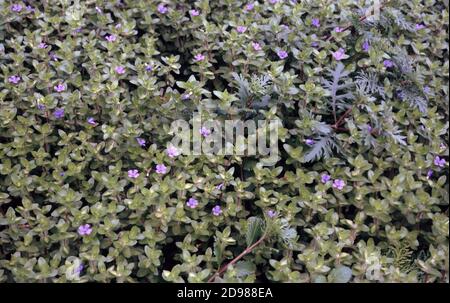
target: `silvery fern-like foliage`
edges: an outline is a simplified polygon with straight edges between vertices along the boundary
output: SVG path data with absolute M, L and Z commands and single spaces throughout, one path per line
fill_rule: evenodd
M 257 110 L 262 108 L 266 108 L 269 105 L 270 95 L 272 92 L 271 78 L 267 75 L 257 76 L 258 75 L 253 75 L 251 79 L 251 90 L 255 95 L 259 101 L 260 102 L 253 102 L 253 106 L 252 107 Z
M 388 249 L 387 255 L 393 260 L 392 263 L 395 267 L 401 270 L 401 272 L 408 273 L 413 270 L 417 269 L 417 265 L 414 262 L 413 250 L 409 246 L 407 243 L 403 242 L 402 243 L 391 246 Z
M 423 89 L 418 88 L 423 86 L 424 80 L 422 73 L 420 71 L 420 67 L 414 65 L 415 61 L 413 58 L 403 51 L 399 49 L 394 49 L 395 54 L 392 59 L 395 65 L 396 72 L 399 81 L 397 85 L 397 97 L 401 100 L 407 102 L 412 107 L 418 108 L 422 112 L 427 112 L 427 97 Z
M 378 143 L 376 139 L 372 134 L 372 129 L 380 129 L 381 125 L 379 120 L 376 114 L 371 111 L 370 106 L 364 105 L 363 106 L 371 117 L 371 122 L 369 123 L 373 126 L 366 125 L 362 128 L 364 135 L 364 145 L 368 148 L 374 148 L 374 149 L 378 147 Z
M 395 24 L 396 25 L 400 28 L 404 30 L 410 31 L 414 31 L 414 25 L 406 19 L 404 15 L 401 11 L 397 9 L 392 8 L 388 10 L 386 10 L 386 14 L 391 24 Z
M 401 74 L 409 75 L 409 74 L 413 73 L 414 69 L 413 66 L 414 62 L 411 57 L 407 55 L 404 51 L 399 51 L 394 55 L 393 60 L 394 63 L 396 67 L 397 67 Z
M 297 242 L 298 236 L 297 232 L 295 228 L 291 227 L 287 219 L 281 219 L 279 228 L 278 232 L 278 236 L 281 241 L 284 245 L 290 249 L 294 249 L 298 246 Z
M 406 19 L 404 14 L 399 10 L 395 8 L 386 8 L 380 12 L 380 14 L 375 17 L 372 10 L 371 12 L 372 6 L 368 6 L 370 7 L 359 9 L 357 10 L 357 14 L 361 17 L 366 15 L 367 13 L 371 13 L 366 19 L 361 22 L 361 26 L 370 28 L 375 27 L 389 28 L 394 25 L 403 30 L 410 31 L 414 31 L 414 24 Z
M 269 94 L 271 92 L 270 89 L 271 79 L 269 75 L 261 75 L 263 76 L 252 75 L 250 85 L 252 93 L 253 92 L 256 94 L 261 96 Z
M 245 104 L 251 94 L 250 91 L 250 84 L 247 79 L 246 79 L 240 74 L 233 72 L 232 75 L 238 85 L 238 94 L 241 101 Z
M 306 153 L 303 158 L 303 162 L 310 162 L 321 159 L 322 157 L 327 158 L 332 157 L 334 151 L 341 152 L 340 148 L 336 141 L 333 131 L 330 125 L 320 121 L 314 120 L 311 126 L 312 131 L 317 134 L 314 138 L 314 143 L 311 147 Z
M 252 99 L 252 97 L 256 99 L 252 101 L 252 108 L 257 110 L 258 109 L 267 107 L 270 99 L 270 95 L 272 92 L 271 78 L 267 75 L 258 76 L 253 74 L 250 81 L 244 78 L 242 74 L 232 73 L 233 78 L 234 78 L 238 85 L 238 94 L 242 104 L 242 108 L 246 108 L 248 101 Z
M 327 135 L 331 133 L 332 131 L 332 130 L 331 126 L 325 123 L 320 121 L 314 120 L 311 127 L 312 129 L 315 133 L 319 133 Z
M 421 66 L 416 64 L 415 65 L 416 61 L 404 51 L 397 48 L 393 50 L 394 55 L 393 57 L 393 61 L 396 67 L 396 69 L 402 79 L 415 84 L 415 85 L 422 86 L 424 85 L 424 76 L 421 70 Z
M 331 95 L 332 105 L 333 112 L 335 113 L 337 108 L 348 108 L 348 101 L 354 98 L 353 94 L 346 90 L 353 86 L 353 82 L 349 78 L 349 72 L 345 70 L 345 68 L 343 64 L 339 62 L 334 70 L 330 70 L 328 74 L 331 80 L 325 79 L 327 78 L 322 78 L 322 82 L 326 89 Z
M 385 99 L 385 93 L 384 86 L 381 86 L 379 83 L 378 77 L 376 73 L 369 71 L 370 72 L 361 71 L 355 78 L 355 82 L 358 92 L 359 92 L 364 95 L 378 94 L 379 95 L 384 99 Z
M 383 114 L 384 120 L 382 125 L 380 125 L 383 129 L 383 134 L 388 137 L 392 138 L 397 144 L 403 145 L 407 145 L 406 140 L 405 142 L 406 136 L 402 135 L 402 131 L 400 130 L 398 125 L 395 124 L 393 117 L 392 106 L 389 105 L 385 103 L 386 105 L 384 109 L 384 113 Z
M 326 159 L 333 156 L 333 150 L 340 152 L 340 148 L 335 139 L 333 134 L 326 135 L 322 135 L 315 139 L 315 143 L 312 145 L 311 149 L 308 150 L 304 156 L 303 161 L 306 162 L 310 162 L 321 159 L 322 157 Z
M 412 107 L 418 108 L 420 112 L 422 112 L 423 113 L 427 111 L 427 101 L 424 95 L 419 90 L 416 86 L 410 85 L 409 86 L 403 87 L 398 89 L 397 94 L 400 100 L 405 101 Z
M 385 133 L 391 137 L 397 144 L 403 145 L 407 145 L 406 140 L 405 142 L 406 136 L 401 135 L 401 131 L 398 126 L 394 126 L 391 130 L 386 130 Z

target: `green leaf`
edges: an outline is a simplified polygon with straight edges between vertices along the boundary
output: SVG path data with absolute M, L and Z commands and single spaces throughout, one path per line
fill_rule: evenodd
M 253 274 L 256 270 L 256 266 L 253 262 L 247 261 L 238 261 L 234 266 L 234 267 L 236 271 L 236 276 L 240 278 L 243 277 Z
M 264 231 L 264 222 L 261 218 L 257 217 L 251 217 L 247 220 L 247 224 L 246 239 L 247 247 L 251 246 L 254 243 L 261 237 Z
M 345 283 L 349 282 L 352 276 L 352 269 L 346 266 L 339 266 L 332 270 L 328 276 L 328 282 L 333 283 Z
M 222 243 L 218 240 L 218 237 L 214 237 L 215 241 L 214 242 L 213 249 L 214 247 L 214 254 L 216 257 L 217 263 L 220 265 L 222 263 L 223 259 L 223 252 L 224 248 Z

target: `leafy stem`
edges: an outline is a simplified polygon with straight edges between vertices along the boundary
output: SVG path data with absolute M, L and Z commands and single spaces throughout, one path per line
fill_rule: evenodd
M 339 126 L 341 126 L 345 118 L 351 113 L 352 109 L 352 107 L 350 107 L 350 108 L 345 111 L 347 112 L 343 112 L 345 113 L 340 117 L 339 118 L 331 127 L 334 129 L 339 129 Z
M 214 281 L 216 277 L 220 276 L 220 275 L 228 269 L 228 267 L 236 263 L 242 258 L 249 253 L 266 239 L 267 235 L 267 233 L 265 233 L 260 239 L 248 247 L 240 254 L 231 261 L 219 269 L 207 282 L 210 283 Z
M 328 41 L 326 42 L 334 40 L 336 38 L 332 35 L 328 35 L 328 36 L 323 37 L 323 40 Z M 342 31 L 343 32 L 348 30 L 352 28 L 353 26 L 353 24 L 349 24 L 343 28 Z M 368 15 L 363 15 L 365 16 L 361 16 L 358 20 L 358 22 L 362 22 L 367 19 Z M 389 0 L 384 3 L 381 4 L 379 8 L 380 12 L 390 1 Z

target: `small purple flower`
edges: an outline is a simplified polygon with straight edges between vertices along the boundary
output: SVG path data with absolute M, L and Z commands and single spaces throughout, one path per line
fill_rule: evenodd
M 116 29 L 120 29 L 122 27 L 121 23 L 119 23 L 116 25 L 115 26 Z
M 51 59 L 51 60 L 56 61 L 58 61 L 57 55 L 53 52 L 50 52 L 49 55 Z
M 280 25 L 280 26 L 283 30 L 288 31 L 290 30 L 289 26 L 288 26 L 284 24 Z
M 415 27 L 416 30 L 420 30 L 425 28 L 426 26 L 424 24 L 420 23 L 421 24 L 416 24 Z
M 430 179 L 432 177 L 433 173 L 433 172 L 431 169 L 427 171 L 427 179 Z
M 97 12 L 97 13 L 102 14 L 102 9 L 100 7 L 96 6 L 95 9 Z
M 387 68 L 393 67 L 394 65 L 394 63 L 390 60 L 387 59 L 383 61 L 384 66 Z
M 153 70 L 153 66 L 150 64 L 146 64 L 145 69 L 147 71 L 152 71 Z
M 365 52 L 369 52 L 370 46 L 369 42 L 367 40 L 363 43 L 362 48 Z
M 65 172 L 64 171 L 60 172 L 59 176 L 60 175 L 61 176 L 65 176 Z
M 46 109 L 44 108 L 46 108 L 44 104 L 39 104 L 38 103 L 37 108 L 42 111 Z
M 36 11 L 35 10 L 32 6 L 28 5 L 26 7 L 27 11 L 32 12 Z
M 206 57 L 202 54 L 198 54 L 194 56 L 194 60 L 197 62 L 203 61 L 205 58 Z
M 134 179 L 138 178 L 140 174 L 139 173 L 137 169 L 131 169 L 133 170 L 128 170 L 128 177 Z
M 277 53 L 278 57 L 283 60 L 284 59 L 288 57 L 288 53 L 286 51 L 282 50 L 278 50 Z
M 278 214 L 273 210 L 269 210 L 268 209 L 267 214 L 269 217 L 269 218 L 273 218 Z
M 188 100 L 191 96 L 193 93 L 191 92 L 186 92 L 188 93 L 184 93 L 182 96 L 182 100 Z
M 339 189 L 337 190 L 342 190 L 344 188 L 345 184 L 345 182 L 344 181 L 340 179 L 337 179 L 333 181 L 333 185 L 332 185 L 333 187 Z
M 89 117 L 87 120 L 88 124 L 92 125 L 96 125 L 97 124 L 94 118 L 93 117 Z
M 163 14 L 167 13 L 168 9 L 165 4 L 162 3 L 158 5 L 157 9 L 159 13 Z
M 434 164 L 439 167 L 441 167 L 441 168 L 445 166 L 446 162 L 446 160 L 441 158 L 438 156 L 437 155 L 434 159 Z
M 167 167 L 163 164 L 160 164 L 156 165 L 156 173 L 161 174 L 166 174 L 167 172 Z
M 56 109 L 53 114 L 56 119 L 60 119 L 64 117 L 65 113 L 65 112 L 64 108 L 58 108 L 60 109 Z
M 20 12 L 22 10 L 23 6 L 20 4 L 14 4 L 11 6 L 11 10 L 14 12 Z
M 372 131 L 372 127 L 369 125 L 367 125 L 367 130 L 370 134 Z
M 245 4 L 244 10 L 246 11 L 250 11 L 254 9 L 254 3 L 250 3 L 246 5 Z
M 177 148 L 172 146 L 169 146 L 167 149 L 166 154 L 167 152 L 168 157 L 173 158 L 179 156 L 180 153 L 179 152 Z
M 222 190 L 223 186 L 224 188 L 224 183 L 221 183 L 215 187 L 217 188 L 215 189 Z
M 79 226 L 78 230 L 78 234 L 82 236 L 91 234 L 92 230 L 91 225 L 89 224 L 85 224 L 80 226 Z
M 262 49 L 260 44 L 256 42 L 252 42 L 251 44 L 254 50 L 256 51 L 260 51 Z
M 136 139 L 138 143 L 141 147 L 145 147 L 146 143 L 146 140 L 142 138 L 139 137 L 137 138 Z
M 279 2 L 279 0 L 269 0 L 270 5 L 271 4 L 275 4 Z
M 338 26 L 336 27 L 335 27 L 334 31 L 337 33 L 343 32 L 344 30 L 344 29 Z
M 43 49 L 44 49 L 48 46 L 45 42 L 41 42 L 40 44 L 39 42 L 38 48 Z
M 81 264 L 76 268 L 74 269 L 74 273 L 75 275 L 79 275 L 82 271 L 84 268 L 83 264 Z
M 198 10 L 194 9 L 193 9 L 189 11 L 190 15 L 193 16 L 199 16 L 200 14 L 200 12 Z
M 12 77 L 11 75 L 8 79 L 9 82 L 13 84 L 18 84 L 21 79 L 20 76 L 14 75 Z
M 198 205 L 198 201 L 194 198 L 190 198 L 186 203 L 187 206 L 192 209 L 196 208 Z
M 305 142 L 308 146 L 310 146 L 314 145 L 315 141 L 312 139 L 306 139 Z
M 341 48 L 340 47 L 337 51 L 332 53 L 332 55 L 334 58 L 334 59 L 338 61 L 344 59 L 345 55 L 345 50 Z
M 247 29 L 247 27 L 245 26 L 237 26 L 237 32 L 240 33 L 244 33 Z
M 222 212 L 221 207 L 218 205 L 216 205 L 212 210 L 213 215 L 215 216 L 219 216 Z
M 318 47 L 319 45 L 320 44 L 316 41 L 315 41 L 311 43 L 311 46 L 314 47 Z
M 326 183 L 331 179 L 330 175 L 326 174 L 323 174 L 321 177 L 321 182 L 325 184 Z
M 66 87 L 64 84 L 61 83 L 59 84 L 55 86 L 54 85 L 54 90 L 58 92 L 62 92 L 65 91 Z
M 112 42 L 116 41 L 117 36 L 113 34 L 105 36 L 105 38 L 108 42 Z
M 208 128 L 204 127 L 203 126 L 200 130 L 200 134 L 204 137 L 208 137 L 211 133 L 211 132 Z
M 431 94 L 431 88 L 428 86 L 426 86 L 423 88 L 423 92 L 428 95 Z
M 120 75 L 125 73 L 125 68 L 122 66 L 118 66 L 116 68 L 115 66 L 115 71 L 117 74 L 121 74 Z
M 316 18 L 313 18 L 312 21 L 312 25 L 316 27 L 317 28 L 321 27 L 320 26 L 320 20 Z

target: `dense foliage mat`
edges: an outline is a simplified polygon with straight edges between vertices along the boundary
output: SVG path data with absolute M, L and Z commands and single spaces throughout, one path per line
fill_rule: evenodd
M 235 0 L 162 1 L 142 0 L 101 0 L 77 1 L 61 0 L 20 1 L 0 0 L 0 282 L 184 282 L 224 281 L 229 282 L 448 282 L 449 259 L 448 174 L 448 69 L 448 1 L 422 0 L 380 1 L 379 13 L 373 7 L 379 1 L 349 0 L 262 0 L 250 2 Z M 171 123 L 181 118 L 189 122 L 200 107 L 202 119 L 278 120 L 279 162 L 267 167 L 260 156 L 184 155 L 166 145 L 173 137 Z

